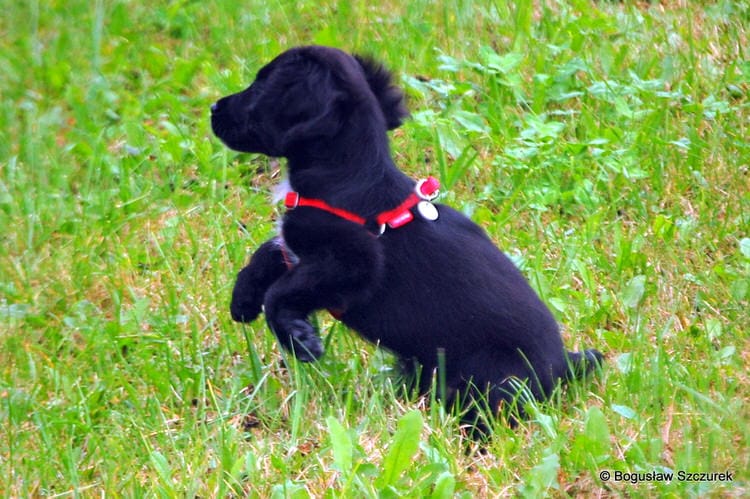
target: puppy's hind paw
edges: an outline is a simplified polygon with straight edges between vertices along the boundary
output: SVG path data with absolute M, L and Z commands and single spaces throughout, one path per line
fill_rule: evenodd
M 604 356 L 597 350 L 593 349 L 589 349 L 582 352 L 568 352 L 568 358 L 570 363 L 568 377 L 573 379 L 577 379 L 585 377 L 596 370 L 601 368 L 604 363 Z
M 306 362 L 312 362 L 317 360 L 323 355 L 323 345 L 314 328 L 309 322 L 299 319 L 295 319 L 286 324 L 284 329 L 289 342 L 284 342 L 288 349 L 292 351 L 295 356 L 299 361 Z M 278 338 L 283 338 L 282 333 L 280 333 Z

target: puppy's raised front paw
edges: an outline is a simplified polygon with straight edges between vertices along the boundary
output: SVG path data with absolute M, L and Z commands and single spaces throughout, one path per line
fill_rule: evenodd
M 304 362 L 311 362 L 315 361 L 321 357 L 323 353 L 323 345 L 314 328 L 307 320 L 295 319 L 286 323 L 279 330 L 273 329 L 279 331 L 277 335 L 288 349 L 292 351 L 298 360 Z
M 250 300 L 245 300 L 233 299 L 230 305 L 230 311 L 232 319 L 237 322 L 248 323 L 253 321 L 261 313 L 261 303 Z

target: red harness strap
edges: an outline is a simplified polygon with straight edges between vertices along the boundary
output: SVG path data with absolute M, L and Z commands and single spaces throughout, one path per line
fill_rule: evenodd
M 410 210 L 422 200 L 430 200 L 437 196 L 439 181 L 431 176 L 426 179 L 421 180 L 416 184 L 415 192 L 410 194 L 402 203 L 393 209 L 382 212 L 375 217 L 376 224 L 382 227 L 386 225 L 393 229 L 403 226 L 412 221 L 414 217 Z M 346 220 L 362 225 L 367 223 L 366 219 L 349 211 L 331 206 L 323 200 L 303 197 L 296 192 L 288 192 L 285 198 L 285 205 L 289 210 L 300 206 L 305 207 L 311 207 L 328 212 Z

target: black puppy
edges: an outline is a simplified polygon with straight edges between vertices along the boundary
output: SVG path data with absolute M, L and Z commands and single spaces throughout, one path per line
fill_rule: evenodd
M 250 322 L 264 309 L 268 324 L 282 345 L 303 361 L 317 360 L 323 353 L 322 342 L 307 317 L 316 310 L 328 309 L 365 338 L 387 348 L 409 364 L 419 366 L 421 391 L 429 390 L 435 373 L 442 382 L 447 403 L 478 401 L 496 411 L 503 403 L 512 405 L 522 384 L 539 400 L 548 396 L 561 379 L 582 375 L 603 358 L 595 349 L 576 354 L 565 350 L 554 318 L 514 265 L 475 223 L 447 206 L 428 203 L 436 187 L 432 180 L 418 186 L 395 166 L 390 154 L 387 130 L 398 127 L 407 114 L 401 91 L 391 83 L 391 74 L 378 63 L 331 48 L 310 46 L 287 50 L 261 69 L 248 89 L 221 99 L 211 107 L 213 132 L 231 149 L 288 158 L 288 174 L 291 187 L 280 236 L 265 242 L 238 275 L 230 310 L 235 321 Z M 471 422 L 478 414 L 472 409 L 465 418 Z

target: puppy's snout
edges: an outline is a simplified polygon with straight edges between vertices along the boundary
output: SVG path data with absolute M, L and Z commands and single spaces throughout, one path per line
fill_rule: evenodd
M 218 108 L 218 101 L 216 102 L 214 102 L 210 107 L 211 112 L 214 113 Z

